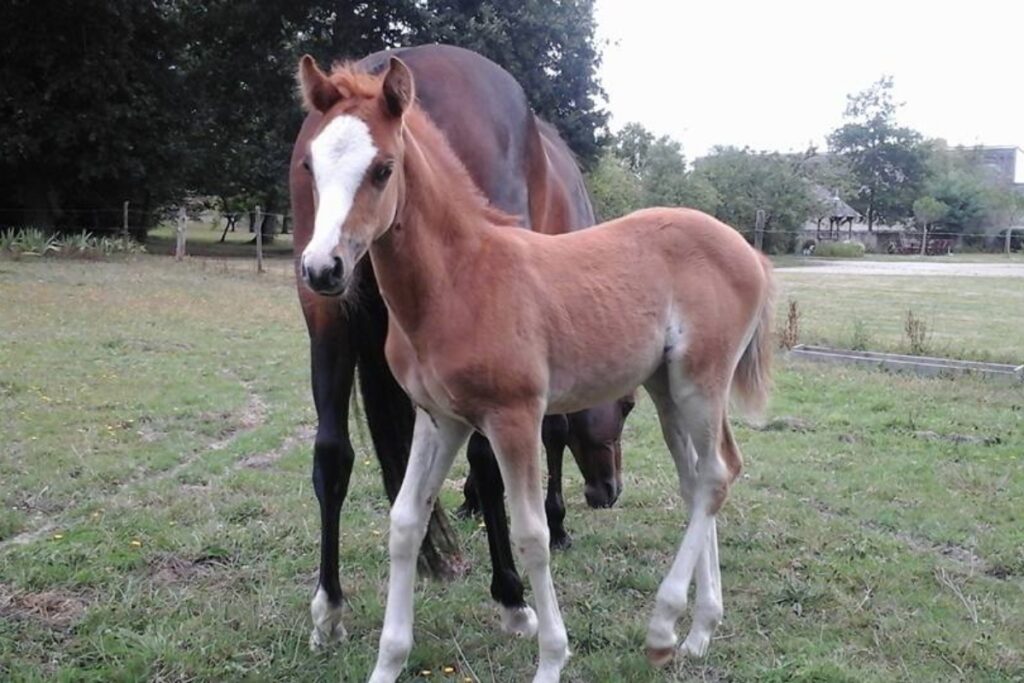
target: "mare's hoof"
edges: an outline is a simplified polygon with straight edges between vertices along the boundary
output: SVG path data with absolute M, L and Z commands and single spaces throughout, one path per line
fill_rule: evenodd
M 567 550 L 573 545 L 572 537 L 564 531 L 559 534 L 552 534 L 550 540 L 550 548 L 554 550 Z
M 457 519 L 467 519 L 478 515 L 480 512 L 479 508 L 472 506 L 469 503 L 465 502 L 452 513 Z
M 530 638 L 537 634 L 538 622 L 534 609 L 527 605 L 515 608 L 501 606 L 501 629 L 506 634 L 522 638 Z
M 342 623 L 339 622 L 329 630 L 324 630 L 314 627 L 311 633 L 309 641 L 309 647 L 312 652 L 319 652 L 324 651 L 343 641 L 347 638 L 347 633 Z
M 648 646 L 646 649 L 646 655 L 649 662 L 654 668 L 662 668 L 668 665 L 674 659 L 675 651 L 675 647 L 665 647 L 657 648 Z
M 342 621 L 343 613 L 342 604 L 332 605 L 328 599 L 326 592 L 319 587 L 310 606 L 312 620 L 314 625 L 309 641 L 310 650 L 316 652 L 326 649 L 344 640 L 348 637 Z

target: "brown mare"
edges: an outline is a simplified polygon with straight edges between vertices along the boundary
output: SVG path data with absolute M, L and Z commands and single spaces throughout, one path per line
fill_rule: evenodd
M 324 646 L 345 636 L 341 620 L 342 594 L 338 565 L 339 514 L 347 491 L 354 458 L 348 430 L 348 406 L 358 363 L 365 411 L 390 500 L 397 495 L 413 435 L 414 408 L 386 365 L 384 349 L 388 315 L 367 262 L 345 272 L 348 286 L 343 300 L 314 293 L 299 277 L 299 295 L 310 336 L 313 394 L 319 421 L 314 448 L 313 481 L 321 512 L 321 557 L 318 586 L 311 607 L 314 624 L 310 646 Z M 539 231 L 584 228 L 596 222 L 574 158 L 555 132 L 532 115 L 521 88 L 506 71 L 477 54 L 454 47 L 433 45 L 374 54 L 357 63 L 358 69 L 373 72 L 387 68 L 389 54 L 400 54 L 419 82 L 418 104 L 451 140 L 451 146 L 485 196 L 498 208 L 521 217 L 525 225 Z M 613 504 L 621 489 L 619 435 L 631 402 L 625 399 L 568 416 L 552 416 L 544 421 L 544 438 L 549 464 L 547 508 L 553 546 L 567 546 L 561 488 L 561 457 L 567 441 L 584 475 L 587 502 L 596 508 Z M 503 606 L 503 629 L 528 635 L 536 622 L 523 597 L 523 584 L 515 569 L 504 508 L 502 479 L 491 448 L 484 437 L 473 435 L 468 451 L 470 465 L 465 510 L 481 509 L 486 524 L 492 567 L 491 595 Z M 323 124 L 321 111 L 312 109 L 294 145 L 290 174 L 295 230 L 296 273 L 301 271 L 300 257 L 313 238 L 316 209 L 312 179 L 307 168 L 310 141 Z M 445 562 L 428 542 L 422 554 L 435 570 Z M 337 291 L 329 272 L 311 283 L 316 290 Z M 321 188 L 321 203 L 330 205 L 331 191 Z
M 703 656 L 723 612 L 715 517 L 743 463 L 727 422 L 727 404 L 732 393 L 756 409 L 767 399 L 769 376 L 772 275 L 770 265 L 734 230 L 697 210 L 650 208 L 587 230 L 556 236 L 504 229 L 513 219 L 488 205 L 438 130 L 415 104 L 413 75 L 400 59 L 392 58 L 383 77 L 342 69 L 327 77 L 308 56 L 300 63 L 300 82 L 307 107 L 324 112 L 310 143 L 311 175 L 321 197 L 316 218 L 324 249 L 341 260 L 344 278 L 368 251 L 389 316 L 386 356 L 395 377 L 417 405 L 413 444 L 404 481 L 391 511 L 389 591 L 377 662 L 370 681 L 377 683 L 396 681 L 411 649 L 416 555 L 438 492 L 459 448 L 476 429 L 494 445 L 508 497 L 513 543 L 536 596 L 540 658 L 534 682 L 557 681 L 568 654 L 568 642 L 550 574 L 549 532 L 545 523 L 540 465 L 541 425 L 545 413 L 564 413 L 620 396 L 642 383 L 654 402 L 691 516 L 676 557 L 658 592 L 646 639 L 648 659 L 662 665 L 673 656 L 677 640 L 674 626 L 686 607 L 689 583 L 696 578 L 694 619 L 682 649 Z
M 342 280 L 369 251 L 389 317 L 386 357 L 395 377 L 417 405 L 415 433 L 407 472 L 391 511 L 389 588 L 374 682 L 395 681 L 413 645 L 413 599 L 417 555 L 438 490 L 459 449 L 474 430 L 482 432 L 495 447 L 508 496 L 513 543 L 536 594 L 541 661 L 534 681 L 558 681 L 569 648 L 552 580 L 541 476 L 541 424 L 546 413 L 567 413 L 625 393 L 642 383 L 654 402 L 690 514 L 679 552 L 657 594 L 645 641 L 653 664 L 664 664 L 676 652 L 675 624 L 686 608 L 688 585 L 696 578 L 693 622 L 682 649 L 694 655 L 704 654 L 723 613 L 715 518 L 743 464 L 725 414 L 731 393 L 757 409 L 768 394 L 772 279 L 770 265 L 733 229 L 705 214 L 685 209 L 649 209 L 589 229 L 555 236 L 505 228 L 513 219 L 487 204 L 443 136 L 416 105 L 413 73 L 396 57 L 381 78 L 343 69 L 327 76 L 304 56 L 298 74 L 307 107 L 324 113 L 309 143 L 311 174 L 319 195 L 315 226 L 324 230 L 324 247 L 341 260 Z

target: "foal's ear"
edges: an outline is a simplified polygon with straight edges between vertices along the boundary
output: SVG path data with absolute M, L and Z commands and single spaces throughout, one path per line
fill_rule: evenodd
M 342 98 L 342 94 L 329 78 L 318 66 L 314 58 L 308 54 L 301 57 L 297 76 L 304 106 L 307 111 L 318 111 L 323 113 L 328 110 Z
M 413 77 L 411 72 L 405 63 L 397 57 L 391 57 L 388 71 L 384 78 L 382 92 L 384 103 L 387 113 L 396 118 L 401 116 L 411 104 L 415 95 Z

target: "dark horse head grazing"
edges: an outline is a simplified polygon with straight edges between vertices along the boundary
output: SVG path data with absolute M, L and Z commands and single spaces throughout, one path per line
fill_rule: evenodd
M 310 336 L 313 395 L 319 421 L 314 450 L 313 481 L 321 512 L 321 561 L 318 588 L 311 607 L 314 625 L 310 646 L 323 646 L 342 637 L 341 610 L 342 593 L 338 573 L 338 523 L 354 459 L 348 428 L 348 409 L 357 363 L 367 419 L 389 498 L 394 501 L 404 473 L 413 431 L 413 408 L 389 370 L 384 354 L 388 317 L 367 258 L 356 264 L 368 244 L 338 241 L 340 223 L 353 214 L 396 216 L 403 200 L 386 180 L 403 171 L 393 155 L 368 143 L 367 133 L 336 114 L 366 106 L 404 107 L 409 103 L 379 99 L 379 90 L 363 90 L 353 73 L 381 73 L 392 55 L 400 55 L 416 85 L 414 97 L 419 108 L 438 127 L 473 182 L 493 206 L 517 218 L 523 227 L 541 232 L 576 230 L 594 224 L 594 214 L 575 160 L 555 131 L 532 115 L 522 89 L 508 73 L 482 56 L 455 47 L 432 45 L 373 54 L 346 70 L 348 77 L 323 73 L 309 57 L 301 61 L 299 78 L 308 114 L 294 146 L 290 171 L 298 293 Z M 566 416 L 552 416 L 542 424 L 549 465 L 547 510 L 553 544 L 566 545 L 569 539 L 562 526 L 561 461 L 565 445 L 570 445 L 586 481 L 586 498 L 593 507 L 612 505 L 621 490 L 619 437 L 629 400 Z M 514 567 L 503 501 L 503 484 L 493 453 L 484 437 L 476 435 L 469 442 L 470 482 L 467 488 L 469 508 L 479 505 L 487 527 L 493 569 L 492 594 L 503 606 L 504 630 L 526 635 L 536 628 L 536 618 L 523 600 L 523 587 Z M 367 178 L 380 190 L 373 207 L 352 206 L 356 190 Z M 421 557 L 436 573 L 445 566 L 428 533 Z M 358 168 L 358 173 L 332 172 L 332 155 L 343 155 L 346 169 Z M 327 147 L 312 155 L 311 144 Z M 445 523 L 436 513 L 431 524 Z

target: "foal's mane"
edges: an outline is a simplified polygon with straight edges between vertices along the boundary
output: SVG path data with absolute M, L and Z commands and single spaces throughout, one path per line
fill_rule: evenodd
M 405 127 L 414 144 L 427 152 L 425 168 L 420 169 L 420 181 L 432 185 L 421 199 L 437 205 L 443 201 L 452 220 L 470 221 L 475 217 L 493 225 L 504 226 L 522 226 L 521 219 L 505 212 L 492 205 L 473 180 L 465 166 L 455 153 L 444 135 L 425 112 L 414 102 L 404 115 Z M 353 61 L 333 64 L 329 79 L 347 100 L 352 100 L 351 109 L 356 108 L 360 102 L 374 100 L 381 95 L 384 76 L 363 71 Z

